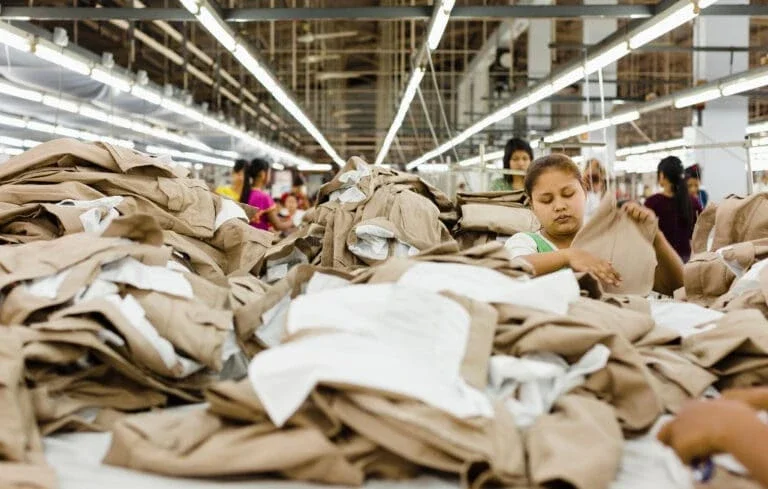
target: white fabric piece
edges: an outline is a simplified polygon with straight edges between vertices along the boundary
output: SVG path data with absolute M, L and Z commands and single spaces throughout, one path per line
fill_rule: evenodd
M 249 367 L 249 378 L 256 393 L 273 423 L 280 428 L 293 415 L 318 383 L 358 386 L 413 398 L 459 418 L 479 417 L 493 417 L 493 409 L 489 399 L 481 392 L 469 386 L 457 375 L 451 376 L 425 359 L 396 348 L 392 343 L 381 342 L 381 338 L 339 333 L 308 336 L 264 351 L 254 357 Z
M 615 479 L 608 489 L 694 489 L 692 471 L 682 463 L 673 450 L 657 440 L 656 435 L 666 420 L 660 420 L 650 432 L 640 437 L 626 440 L 620 466 Z
M 720 312 L 702 307 L 695 304 L 672 301 L 664 301 L 650 300 L 651 314 L 657 326 L 665 327 L 672 330 L 685 337 L 704 332 L 716 327 L 715 323 L 725 315 Z
M 191 271 L 189 268 L 182 264 L 174 260 L 169 260 L 166 266 L 167 269 L 182 273 L 190 273 Z
M 131 257 L 124 258 L 104 265 L 98 278 L 107 281 L 126 284 L 144 290 L 151 290 L 189 299 L 194 299 L 193 287 L 183 274 L 164 267 L 146 265 Z
M 74 299 L 75 304 L 85 301 L 112 295 L 119 293 L 119 288 L 115 283 L 96 278 L 91 284 L 81 290 Z
M 471 265 L 442 263 L 420 263 L 410 268 L 403 274 L 398 283 L 407 286 L 436 292 L 448 291 L 484 302 L 516 305 L 564 315 L 568 312 L 569 304 L 580 297 L 580 291 L 577 279 L 570 268 L 531 279 L 527 278 L 513 279 L 494 270 Z
M 324 273 L 316 272 L 307 283 L 304 288 L 304 294 L 312 294 L 328 290 L 338 289 L 339 288 L 348 286 L 351 283 L 347 280 L 338 276 Z
M 748 476 L 749 472 L 747 468 L 742 465 L 737 459 L 730 454 L 724 453 L 723 454 L 719 454 L 712 457 L 712 461 L 717 465 L 733 473 L 744 476 Z M 757 416 L 764 424 L 768 424 L 768 412 L 764 411 L 758 411 Z
M 111 442 L 111 433 L 68 433 L 43 438 L 46 461 L 56 471 L 59 489 L 258 489 L 318 489 L 318 487 L 330 487 L 308 482 L 259 477 L 237 478 L 226 477 L 218 478 L 192 478 L 163 476 L 145 472 L 102 464 Z M 423 475 L 416 478 L 402 481 L 371 479 L 364 484 L 364 489 L 460 489 L 459 480 L 447 476 Z M 205 408 L 204 404 L 192 406 L 196 409 Z
M 516 424 L 523 428 L 530 426 L 541 415 L 548 414 L 559 397 L 585 382 L 587 375 L 603 369 L 608 361 L 611 352 L 605 345 L 597 344 L 584 354 L 577 363 L 570 365 L 561 357 L 555 354 L 546 352 L 530 354 L 520 358 L 509 356 L 493 356 L 490 361 L 490 375 L 491 385 L 503 397 L 511 394 L 505 401 L 505 406 L 513 414 Z
M 98 331 L 97 336 L 99 340 L 106 344 L 110 344 L 114 346 L 121 347 L 125 346 L 125 340 L 117 334 L 107 329 L 102 329 Z
M 122 299 L 119 295 L 114 295 L 103 298 L 118 308 L 121 313 L 155 350 L 161 358 L 163 362 L 168 369 L 173 369 L 181 365 L 180 378 L 186 377 L 204 368 L 202 365 L 192 360 L 177 354 L 174 349 L 172 343 L 160 335 L 153 325 L 147 320 L 145 311 L 132 295 L 128 295 Z
M 221 208 L 215 218 L 214 225 L 214 231 L 216 231 L 226 222 L 231 219 L 240 219 L 248 223 L 248 218 L 244 210 L 235 202 L 229 199 L 221 198 Z
M 240 352 L 240 348 L 237 342 L 236 335 L 234 330 L 234 326 L 232 326 L 232 330 L 228 331 L 222 344 L 221 352 L 221 356 L 222 364 L 226 364 L 229 359 Z
M 301 250 L 296 247 L 294 247 L 291 253 L 287 256 L 273 260 L 268 260 L 266 266 L 267 270 L 266 277 L 266 281 L 270 283 L 277 281 L 287 276 L 289 269 L 295 265 L 308 263 L 308 258 Z
M 751 290 L 761 289 L 760 278 L 760 274 L 768 265 L 768 259 L 765 259 L 753 264 L 747 272 L 741 277 L 735 281 L 731 287 L 730 291 L 735 294 L 739 295 Z
M 59 289 L 70 272 L 69 267 L 53 275 L 23 282 L 23 286 L 26 291 L 27 292 L 35 296 L 48 299 L 54 299 L 57 297 Z
M 355 233 L 358 239 L 357 243 L 348 246 L 349 251 L 357 256 L 374 260 L 385 260 L 389 255 L 389 240 L 394 238 L 394 233 L 384 228 L 373 225 L 360 225 L 355 228 Z
M 269 347 L 273 347 L 281 344 L 284 333 L 284 328 L 286 321 L 288 311 L 291 301 L 290 293 L 284 297 L 274 306 L 266 312 L 262 314 L 262 325 L 257 328 L 254 334 L 263 344 Z
M 121 215 L 114 209 L 109 209 L 106 215 L 102 217 L 102 210 L 98 208 L 92 208 L 80 215 L 79 218 L 83 226 L 85 232 L 100 235 L 106 230 L 114 219 Z
M 484 394 L 468 386 L 459 374 L 469 332 L 470 317 L 460 305 L 437 293 L 390 284 L 350 286 L 298 297 L 290 305 L 285 332 L 292 334 L 307 330 L 335 330 L 337 332 L 308 336 L 265 351 L 256 356 L 249 367 L 249 378 L 272 421 L 279 427 L 294 413 L 318 382 L 365 387 L 415 398 L 458 417 L 492 416 L 493 410 L 489 400 Z
M 124 199 L 122 196 L 112 196 L 91 200 L 75 200 L 69 199 L 58 202 L 56 205 L 65 206 L 72 206 L 78 208 L 90 209 L 97 208 L 107 208 L 111 209 L 120 205 Z
M 720 259 L 726 266 L 735 276 L 737 280 L 741 278 L 746 272 L 738 262 L 734 260 L 726 260 L 724 256 L 724 252 L 729 250 L 733 248 L 733 244 L 719 249 L 716 252 Z
M 79 216 L 81 222 L 85 231 L 99 235 L 103 233 L 112 221 L 120 215 L 115 208 L 123 202 L 124 198 L 120 196 L 113 196 L 92 200 L 75 200 L 69 199 L 58 202 L 56 205 L 63 206 L 71 206 L 88 210 Z M 107 215 L 102 216 L 102 209 L 108 209 Z
M 365 200 L 366 196 L 358 187 L 354 186 L 346 189 L 343 189 L 332 192 L 329 197 L 329 201 L 332 202 L 340 201 L 342 203 L 357 203 Z

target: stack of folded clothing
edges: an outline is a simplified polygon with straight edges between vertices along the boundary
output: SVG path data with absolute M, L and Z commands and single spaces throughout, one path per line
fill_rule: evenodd
M 503 191 L 499 192 L 471 193 L 457 193 L 457 202 L 459 219 L 453 231 L 454 236 L 464 249 L 492 241 L 502 241 L 519 232 L 533 232 L 538 231 L 539 227 L 538 221 L 529 207 L 527 197 L 523 191 Z
M 453 203 L 441 192 L 414 175 L 366 164 L 361 158 L 353 157 L 334 179 L 319 190 L 318 205 L 306 214 L 301 229 L 272 248 L 267 255 L 265 274 L 268 282 L 274 282 L 286 276 L 290 268 L 302 263 L 343 270 L 352 270 L 380 263 L 392 257 L 409 256 L 441 243 L 453 241 L 447 228 L 440 219 L 442 213 L 450 213 L 454 208 Z

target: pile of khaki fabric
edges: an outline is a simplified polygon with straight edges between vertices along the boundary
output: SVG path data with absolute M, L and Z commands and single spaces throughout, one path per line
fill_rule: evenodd
M 440 218 L 454 211 L 454 205 L 446 195 L 414 175 L 367 164 L 359 157 L 352 157 L 333 179 L 319 190 L 316 207 L 310 209 L 304 217 L 301 228 L 271 249 L 266 257 L 265 280 L 272 283 L 284 277 L 293 266 L 304 263 L 341 270 L 353 271 L 383 262 L 392 257 L 411 256 L 439 244 L 453 241 L 449 230 Z
M 729 377 L 716 358 L 738 359 L 740 366 L 757 361 L 748 345 L 728 351 L 712 334 L 722 329 L 736 342 L 746 342 L 750 331 L 730 324 L 743 324 L 742 311 L 719 316 L 695 341 L 693 332 L 665 326 L 670 313 L 651 315 L 658 305 L 638 295 L 604 292 L 594 281 L 566 270 L 533 279 L 526 261 L 509 259 L 500 243 L 493 242 L 464 251 L 454 242 L 353 272 L 304 264 L 294 267 L 259 300 L 236 311 L 236 327 L 240 344 L 252 357 L 245 380 L 222 382 L 206 390 L 208 408 L 190 413 L 149 413 L 126 418 L 116 425 L 105 463 L 171 476 L 196 477 L 255 477 L 273 473 L 288 479 L 358 486 L 370 478 L 407 479 L 426 472 L 454 475 L 464 488 L 484 486 L 606 488 L 638 487 L 620 481 L 623 472 L 648 460 L 665 468 L 642 476 L 655 487 L 691 487 L 691 473 L 666 449 L 650 438 L 663 414 L 676 412 L 685 400 L 701 397 Z M 768 352 L 761 353 L 760 362 L 768 362 Z
M 201 402 L 204 389 L 220 379 L 221 374 L 243 362 L 235 337 L 233 310 L 262 296 L 266 287 L 256 276 L 275 237 L 248 225 L 248 209 L 211 193 L 202 181 L 186 178 L 187 171 L 169 160 L 158 159 L 124 148 L 64 139 L 47 142 L 5 162 L 0 168 L 0 307 L 3 373 L 0 407 L 13 429 L 3 432 L 0 453 L 0 486 L 10 481 L 21 487 L 54 487 L 55 481 L 50 470 L 39 466 L 43 460 L 40 436 L 64 431 L 107 430 L 124 414 L 176 404 Z
M 528 198 L 523 191 L 501 191 L 497 192 L 471 193 L 457 193 L 458 221 L 452 232 L 460 246 L 464 249 L 494 241 L 504 241 L 518 232 L 535 232 L 539 230 L 540 226 L 528 204 Z

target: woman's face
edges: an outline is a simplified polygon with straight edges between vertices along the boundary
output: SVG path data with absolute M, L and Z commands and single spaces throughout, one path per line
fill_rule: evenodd
M 244 179 L 244 172 L 245 171 L 242 170 L 238 171 L 233 171 L 231 177 L 232 181 L 232 185 L 236 187 L 240 187 L 243 185 Z
M 284 207 L 288 210 L 291 215 L 295 213 L 298 208 L 298 202 L 295 196 L 291 195 L 287 196 L 284 203 Z
M 700 187 L 700 183 L 698 179 L 694 178 L 688 178 L 687 183 L 688 189 L 690 196 L 698 198 Z
M 526 151 L 522 150 L 515 150 L 512 155 L 509 162 L 509 169 L 513 170 L 526 171 L 530 165 L 531 159 L 529 155 Z
M 552 237 L 569 237 L 574 235 L 582 228 L 586 196 L 580 180 L 570 173 L 556 169 L 544 171 L 537 179 L 532 189 L 532 209 L 545 232 Z

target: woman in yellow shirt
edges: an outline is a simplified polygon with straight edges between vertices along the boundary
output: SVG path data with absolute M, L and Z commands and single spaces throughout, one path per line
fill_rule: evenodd
M 216 193 L 224 197 L 235 201 L 242 202 L 241 197 L 243 192 L 244 174 L 245 167 L 249 164 L 245 159 L 239 159 L 235 161 L 231 176 L 231 186 L 220 186 L 216 189 Z

